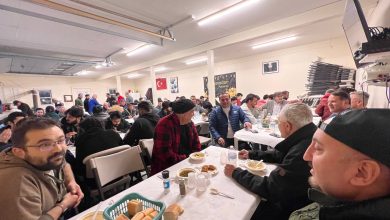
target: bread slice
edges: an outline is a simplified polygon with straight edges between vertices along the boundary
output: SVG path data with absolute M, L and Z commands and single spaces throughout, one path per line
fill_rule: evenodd
M 142 211 L 142 202 L 137 200 L 133 200 L 129 201 L 127 205 L 128 211 L 129 216 L 133 216 L 139 212 Z

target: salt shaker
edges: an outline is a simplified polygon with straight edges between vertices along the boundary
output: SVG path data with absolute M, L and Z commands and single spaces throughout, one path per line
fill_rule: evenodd
M 163 184 L 164 188 L 164 192 L 165 194 L 169 193 L 170 189 L 170 185 L 169 172 L 168 170 L 164 170 L 163 172 L 162 170 Z

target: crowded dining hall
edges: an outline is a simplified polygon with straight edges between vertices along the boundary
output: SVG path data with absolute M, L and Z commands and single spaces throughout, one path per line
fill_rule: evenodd
M 0 189 L 0 220 L 204 220 L 224 219 L 228 220 L 367 219 L 390 219 L 390 20 L 390 1 L 386 0 L 197 0 L 144 1 L 126 0 L 0 0 Z

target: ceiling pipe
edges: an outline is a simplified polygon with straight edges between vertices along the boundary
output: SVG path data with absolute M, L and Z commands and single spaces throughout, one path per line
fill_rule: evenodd
M 0 4 L 0 9 L 3 10 L 28 16 L 46 20 L 63 24 L 81 28 L 98 32 L 106 34 L 120 37 L 133 40 L 139 41 L 156 45 L 161 45 L 161 43 L 156 41 L 144 39 L 133 36 L 131 36 L 124 34 L 108 30 L 87 25 L 75 22 L 62 19 L 34 12 L 8 6 Z
M 166 29 L 162 26 L 158 25 L 133 17 L 117 12 L 104 8 L 98 6 L 85 2 L 78 0 L 69 0 L 69 1 L 92 8 L 108 13 L 114 15 L 121 17 L 138 22 L 144 24 L 162 29 Z
M 91 64 L 93 65 L 98 64 L 105 61 L 103 60 L 105 59 L 92 61 L 86 60 L 80 60 L 64 58 L 54 57 L 43 56 L 29 55 L 13 53 L 8 53 L 0 52 L 0 57 L 7 57 L 11 58 L 16 57 L 24 58 L 39 59 L 50 60 L 54 61 L 69 62 L 77 64 Z
M 169 37 L 159 34 L 140 28 L 121 22 L 112 19 L 97 15 L 77 9 L 48 0 L 26 0 L 28 1 L 37 4 L 45 6 L 49 8 L 64 12 L 83 17 L 102 22 L 109 24 L 115 25 L 121 27 L 146 34 L 156 37 L 168 40 L 175 41 L 175 38 L 171 37 Z

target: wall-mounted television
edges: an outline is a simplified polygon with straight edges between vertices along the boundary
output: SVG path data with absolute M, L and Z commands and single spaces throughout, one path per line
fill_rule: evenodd
M 345 9 L 344 14 L 342 26 L 349 44 L 357 69 L 365 64 L 359 62 L 365 55 L 374 53 L 385 52 L 390 51 L 390 39 L 373 39 L 362 9 L 359 0 L 347 0 Z

